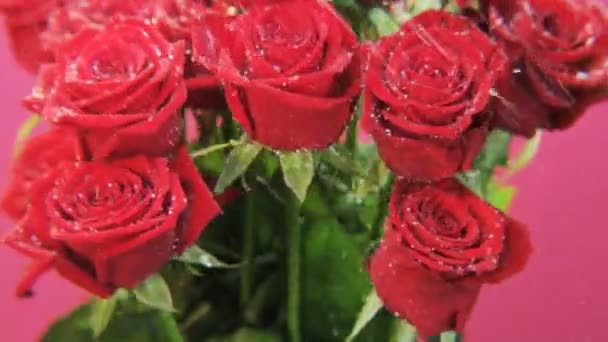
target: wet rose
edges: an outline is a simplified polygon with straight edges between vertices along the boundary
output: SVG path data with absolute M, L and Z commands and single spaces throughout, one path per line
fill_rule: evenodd
M 144 21 L 149 25 L 155 26 L 170 42 L 176 42 L 182 40 L 189 42 L 193 23 L 211 7 L 200 0 L 158 0 L 154 1 L 142 0 L 67 0 L 63 6 L 59 7 L 53 12 L 48 21 L 48 28 L 44 31 L 43 40 L 49 50 L 56 51 L 64 41 L 68 40 L 75 34 L 84 29 L 92 29 L 101 30 L 111 21 L 138 19 Z
M 461 331 L 474 305 L 482 284 L 497 283 L 522 270 L 531 252 L 531 247 L 526 228 L 483 201 L 456 180 L 450 179 L 433 184 L 416 184 L 403 179 L 396 182 L 390 201 L 390 206 L 385 235 L 379 247 L 372 256 L 369 263 L 369 271 L 376 290 L 386 308 L 414 325 L 422 336 L 435 336 L 446 330 Z
M 327 2 L 298 0 L 263 6 L 252 6 L 242 15 L 227 20 L 221 16 L 209 17 L 193 31 L 194 58 L 224 81 L 226 99 L 234 117 L 252 139 L 275 149 L 291 150 L 300 148 L 319 149 L 334 143 L 342 132 L 350 116 L 352 101 L 359 91 L 360 64 L 357 52 L 358 46 L 356 37 L 350 28 Z
M 400 32 L 380 38 L 380 42 L 367 46 L 368 67 L 365 77 L 363 127 L 372 135 L 378 146 L 379 152 L 386 164 L 398 175 L 418 179 L 431 180 L 449 177 L 462 170 L 467 170 L 483 146 L 491 117 L 488 108 L 491 90 L 496 80 L 504 73 L 506 58 L 502 51 L 482 32 L 466 19 L 445 12 L 432 10 L 420 14 L 404 25 Z
M 244 8 L 248 8 L 254 6 L 262 6 L 275 4 L 283 2 L 289 2 L 289 0 L 229 0 L 225 2 L 230 5 Z M 317 0 L 313 0 L 311 1 L 315 1 Z
M 59 128 L 50 131 L 30 139 L 18 153 L 17 158 L 11 167 L 10 180 L 0 202 L 0 206 L 4 213 L 13 220 L 17 221 L 22 218 L 26 211 L 29 204 L 28 193 L 31 186 L 38 179 L 54 168 L 57 163 L 68 162 L 76 162 L 79 157 L 82 153 L 78 138 L 76 134 L 73 130 Z
M 52 60 L 52 55 L 41 46 L 40 34 L 47 28 L 47 19 L 49 15 L 59 4 L 59 0 L 0 0 L 0 13 L 4 18 L 5 26 L 10 39 L 11 48 L 15 57 L 20 65 L 31 72 L 36 72 L 40 64 L 47 61 Z
M 25 216 L 3 241 L 8 245 L 34 261 L 18 286 L 17 295 L 24 296 L 30 294 L 32 286 L 40 275 L 53 268 L 70 281 L 98 296 L 107 297 L 118 287 L 133 288 L 149 276 L 158 271 L 173 255 L 182 253 L 185 248 L 193 244 L 209 221 L 218 214 L 219 208 L 209 190 L 202 180 L 185 149 L 180 149 L 172 160 L 139 156 L 102 162 L 98 161 L 64 162 L 55 163 L 53 168 L 33 181 L 27 193 L 29 205 Z M 28 166 L 20 163 L 25 173 Z
M 500 125 L 515 132 L 531 136 L 537 128 L 562 129 L 571 126 L 585 111 L 587 107 L 607 97 L 606 86 L 608 79 L 608 19 L 604 6 L 596 1 L 578 0 L 518 0 L 509 2 L 501 1 L 487 1 L 487 15 L 491 34 L 503 43 L 509 53 L 513 77 L 498 88 L 503 102 L 498 108 Z
M 175 43 L 182 40 L 185 46 L 184 72 L 189 88 L 196 90 L 189 95 L 188 105 L 197 108 L 215 107 L 224 104 L 223 97 L 219 91 L 220 87 L 219 81 L 205 69 L 192 63 L 190 55 L 190 40 L 192 26 L 203 17 L 207 11 L 211 11 L 212 5 L 200 0 L 160 0 L 156 1 L 140 0 L 68 0 L 64 6 L 53 12 L 49 20 L 48 28 L 44 32 L 42 39 L 47 50 L 55 52 L 60 50 L 65 41 L 69 40 L 77 33 L 84 29 L 102 31 L 110 21 L 140 20 L 154 27 L 170 42 Z
M 48 26 L 43 33 L 42 38 L 43 43 L 48 51 L 56 52 L 60 48 L 62 44 L 69 40 L 79 31 L 87 29 L 100 31 L 104 29 L 107 23 L 111 20 L 120 20 L 138 18 L 142 18 L 146 16 L 150 16 L 150 11 L 147 11 L 145 5 L 150 1 L 142 0 L 66 0 L 63 5 L 52 12 L 48 20 Z
M 78 128 L 84 133 L 87 145 L 94 157 L 119 156 L 141 153 L 152 155 L 165 155 L 172 152 L 181 144 L 183 137 L 183 121 L 179 111 L 186 99 L 186 87 L 183 79 L 184 43 L 170 43 L 154 28 L 136 21 L 115 22 L 101 30 L 83 30 L 66 43 L 58 53 L 55 64 L 45 68 L 39 77 L 40 81 L 32 97 L 27 102 L 32 110 L 41 110 L 43 117 L 56 124 Z

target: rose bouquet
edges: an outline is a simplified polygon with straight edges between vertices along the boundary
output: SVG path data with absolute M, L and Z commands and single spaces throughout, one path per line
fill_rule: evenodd
M 32 114 L 19 131 L 9 185 L 0 206 L 15 223 L 2 242 L 32 261 L 15 290 L 19 297 L 33 296 L 37 278 L 51 269 L 95 297 L 50 327 L 42 341 L 368 341 L 463 340 L 461 333 L 483 287 L 504 281 L 523 269 L 533 250 L 526 225 L 505 214 L 515 191 L 508 178 L 529 163 L 538 147 L 541 133 L 569 128 L 593 105 L 606 97 L 608 74 L 608 21 L 604 7 L 590 0 L 412 0 L 408 1 L 300 0 L 209 1 L 197 0 L 0 0 L 0 8 L 17 62 L 38 76 L 33 92 L 22 103 Z M 529 139 L 520 153 L 509 154 L 510 143 L 516 135 Z M 49 122 L 50 129 L 29 137 L 39 119 Z

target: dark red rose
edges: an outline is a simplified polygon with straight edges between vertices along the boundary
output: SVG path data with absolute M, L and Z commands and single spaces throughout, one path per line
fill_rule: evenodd
M 501 41 L 509 52 L 513 77 L 499 86 L 499 93 L 504 102 L 498 109 L 500 125 L 515 132 L 531 136 L 537 128 L 562 129 L 569 127 L 583 114 L 588 106 L 606 97 L 606 85 L 608 81 L 608 20 L 603 6 L 597 2 L 582 0 L 516 0 L 512 1 L 487 1 L 487 13 L 491 34 Z
M 200 177 L 186 150 L 182 147 L 171 160 L 139 156 L 102 162 L 59 162 L 54 164 L 54 168 L 32 182 L 27 195 L 29 204 L 26 215 L 4 240 L 7 245 L 33 259 L 33 265 L 18 285 L 17 294 L 21 296 L 29 294 L 33 284 L 39 276 L 53 267 L 64 277 L 98 296 L 107 297 L 118 287 L 134 288 L 151 274 L 157 272 L 173 255 L 182 253 L 185 248 L 193 244 L 209 221 L 219 213 L 219 208 L 211 193 Z M 30 168 L 23 165 L 25 172 Z
M 82 155 L 78 138 L 74 131 L 67 129 L 53 129 L 53 130 L 30 139 L 18 154 L 18 156 L 11 168 L 11 179 L 8 186 L 3 195 L 0 205 L 5 214 L 15 221 L 21 219 L 26 212 L 29 202 L 27 195 L 33 183 L 39 178 L 44 176 L 47 172 L 55 167 L 57 163 L 68 162 L 76 162 L 78 157 Z
M 26 69 L 31 72 L 36 72 L 40 64 L 47 61 L 52 60 L 52 55 L 42 48 L 40 38 L 40 34 L 46 29 L 48 16 L 59 4 L 59 0 L 0 0 L 0 14 L 4 16 L 5 26 L 9 36 L 12 50 L 15 57 L 20 64 Z
M 368 68 L 365 78 L 363 127 L 372 135 L 378 146 L 380 155 L 388 166 L 398 175 L 416 179 L 434 180 L 449 177 L 458 172 L 470 168 L 472 162 L 483 146 L 487 133 L 490 116 L 487 110 L 491 90 L 497 78 L 504 72 L 506 59 L 502 51 L 468 20 L 445 12 L 432 10 L 420 14 L 404 25 L 400 32 L 384 37 L 377 44 L 368 46 Z
M 102 31 L 90 30 L 81 31 L 62 47 L 57 56 L 56 64 L 43 70 L 38 87 L 34 92 L 33 99 L 27 101 L 31 110 L 42 109 L 41 114 L 53 123 L 77 128 L 83 131 L 88 147 L 95 158 L 143 153 L 149 155 L 165 155 L 175 150 L 183 141 L 183 120 L 179 112 L 186 99 L 186 89 L 183 78 L 184 46 L 182 42 L 171 44 L 154 28 L 136 21 L 113 22 Z
M 511 219 L 479 198 L 456 180 L 449 179 L 433 184 L 413 183 L 401 178 L 396 182 L 390 201 L 389 216 L 386 223 L 386 232 L 382 242 L 371 258 L 369 264 L 369 272 L 377 292 L 387 309 L 412 323 L 422 336 L 434 336 L 446 330 L 461 331 L 474 305 L 481 286 L 486 283 L 497 283 L 522 270 L 532 250 L 527 230 L 523 225 Z
M 230 20 L 220 16 L 211 16 L 193 31 L 194 57 L 224 82 L 226 98 L 233 115 L 252 139 L 275 149 L 291 150 L 300 148 L 319 149 L 334 143 L 342 132 L 350 116 L 352 100 L 359 91 L 360 66 L 357 39 L 350 28 L 326 2 L 298 0 L 266 6 L 253 6 L 242 15 Z

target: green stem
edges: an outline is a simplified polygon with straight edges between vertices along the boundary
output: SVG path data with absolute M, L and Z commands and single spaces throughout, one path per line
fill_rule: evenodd
M 227 142 L 222 144 L 213 145 L 204 149 L 199 150 L 192 153 L 189 155 L 193 158 L 197 158 L 205 156 L 211 153 L 232 147 L 238 146 L 239 145 L 243 143 L 243 140 L 231 140 Z
M 363 97 L 361 96 L 357 102 L 357 108 L 354 112 L 350 122 L 348 126 L 347 136 L 347 140 L 346 142 L 348 149 L 351 153 L 354 153 L 357 145 L 358 137 L 358 125 L 359 119 L 363 104 Z
M 376 240 L 382 236 L 382 230 L 387 213 L 389 205 L 390 196 L 395 176 L 391 173 L 387 179 L 385 183 L 380 190 L 379 199 L 379 206 L 377 214 L 372 226 L 370 234 L 372 240 Z
M 236 138 L 236 133 L 234 127 L 234 121 L 230 112 L 228 111 L 223 111 L 222 114 L 223 123 L 222 124 L 222 130 L 224 137 L 224 139 L 228 140 L 231 139 Z
M 254 192 L 250 191 L 246 196 L 243 238 L 242 253 L 241 280 L 241 307 L 244 313 L 251 297 L 254 261 L 255 245 L 254 227 L 255 221 L 255 199 Z
M 301 227 L 299 222 L 300 210 L 300 203 L 293 193 L 288 189 L 286 208 L 287 242 L 287 312 L 287 322 L 290 342 L 300 342 L 300 323 L 299 319 L 300 309 L 300 273 L 301 235 Z
M 431 337 L 427 337 L 425 342 L 462 342 L 463 340 L 462 335 L 454 332 L 445 332 L 440 335 L 435 336 Z

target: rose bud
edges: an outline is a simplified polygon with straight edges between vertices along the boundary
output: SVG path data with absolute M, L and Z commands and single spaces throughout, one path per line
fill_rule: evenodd
M 154 28 L 137 21 L 114 22 L 102 30 L 83 30 L 77 34 L 58 51 L 55 64 L 44 68 L 33 96 L 27 102 L 31 110 L 41 109 L 41 115 L 53 123 L 78 128 L 83 132 L 89 150 L 96 159 L 108 156 L 124 156 L 141 153 L 149 155 L 164 156 L 174 151 L 183 141 L 183 120 L 179 112 L 186 99 L 186 87 L 183 79 L 184 47 L 182 42 L 171 44 Z
M 380 155 L 390 169 L 400 176 L 423 180 L 434 180 L 449 177 L 460 171 L 467 170 L 483 146 L 491 117 L 487 109 L 491 90 L 497 78 L 504 74 L 506 58 L 501 50 L 471 22 L 464 18 L 441 11 L 431 10 L 418 15 L 404 25 L 400 32 L 382 38 L 378 43 L 367 46 L 368 68 L 365 75 L 364 105 L 362 125 L 372 136 L 377 143 Z
M 20 65 L 30 72 L 34 73 L 37 71 L 40 64 L 52 60 L 52 55 L 41 46 L 40 35 L 47 27 L 47 19 L 52 10 L 59 6 L 59 0 L 0 0 L 0 15 L 4 16 L 5 26 L 9 36 L 12 51 L 16 59 Z
M 412 183 L 403 179 L 396 181 L 390 201 L 390 206 L 385 235 L 379 247 L 369 259 L 369 272 L 377 293 L 387 309 L 414 325 L 422 337 L 435 336 L 446 330 L 462 331 L 479 293 L 481 286 L 486 283 L 497 283 L 522 270 L 532 250 L 527 230 L 523 225 L 511 219 L 479 198 L 456 180 L 448 179 L 435 184 Z
M 221 16 L 211 16 L 193 30 L 194 58 L 224 82 L 226 99 L 234 117 L 252 139 L 272 148 L 280 150 L 311 149 L 321 149 L 337 141 L 350 117 L 352 101 L 360 89 L 360 66 L 357 39 L 351 29 L 336 13 L 329 3 L 322 1 L 297 0 L 262 6 L 252 6 L 243 15 L 227 19 Z
M 591 105 L 606 98 L 608 77 L 608 20 L 604 6 L 598 2 L 582 0 L 516 0 L 514 1 L 487 1 L 487 14 L 491 34 L 503 44 L 508 52 L 511 64 L 512 78 L 501 84 L 498 90 L 502 102 L 497 108 L 499 125 L 516 133 L 532 136 L 537 128 L 554 129 L 563 129 L 572 125 L 585 111 Z
M 133 289 L 150 275 L 158 271 L 173 255 L 182 253 L 186 247 L 191 246 L 204 228 L 220 211 L 210 191 L 204 183 L 186 151 L 183 147 L 171 160 L 141 156 L 103 161 L 57 162 L 53 168 L 31 183 L 27 195 L 29 205 L 26 214 L 16 227 L 4 239 L 4 243 L 33 260 L 33 264 L 18 285 L 17 294 L 22 297 L 31 294 L 31 288 L 38 277 L 51 268 L 56 269 L 60 275 L 98 296 L 108 298 L 117 287 Z M 29 172 L 28 165 L 20 164 L 23 172 Z

